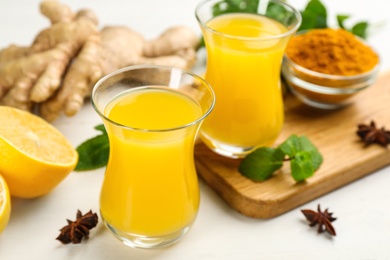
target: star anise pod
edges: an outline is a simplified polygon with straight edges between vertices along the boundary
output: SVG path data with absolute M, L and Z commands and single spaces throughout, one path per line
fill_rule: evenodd
M 363 124 L 359 124 L 358 127 L 357 134 L 361 139 L 361 140 L 365 142 L 367 146 L 373 143 L 376 143 L 381 145 L 385 147 L 389 144 L 390 144 L 390 131 L 385 130 L 384 127 L 380 128 L 380 129 L 376 127 L 375 121 L 371 121 L 370 125 Z
M 65 244 L 72 243 L 74 244 L 81 243 L 82 238 L 89 238 L 89 230 L 93 228 L 97 225 L 98 221 L 98 217 L 96 213 L 92 213 L 92 210 L 83 215 L 78 209 L 75 222 L 67 219 L 68 225 L 67 225 L 60 229 L 60 235 L 56 239 Z
M 320 205 L 318 203 L 318 207 L 317 212 L 316 212 L 312 210 L 305 209 L 307 210 L 301 210 L 301 211 L 305 216 L 308 221 L 310 221 L 310 226 L 312 227 L 318 224 L 318 233 L 322 233 L 322 232 L 326 231 L 330 234 L 336 237 L 336 233 L 334 228 L 331 223 L 332 222 L 336 220 L 336 218 L 332 217 L 333 213 L 329 213 L 327 208 L 326 210 L 322 212 L 320 208 Z M 324 229 L 325 226 L 325 230 Z

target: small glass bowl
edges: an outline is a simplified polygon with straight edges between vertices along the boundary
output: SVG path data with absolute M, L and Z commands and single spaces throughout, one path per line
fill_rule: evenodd
M 298 98 L 304 103 L 310 106 L 323 109 L 336 109 L 341 108 L 353 102 L 353 96 L 370 86 L 376 81 L 380 67 L 380 59 L 374 68 L 367 72 L 351 76 L 334 75 L 321 73 L 307 69 L 295 63 L 285 54 L 283 58 L 282 71 L 282 75 L 286 83 L 288 89 Z

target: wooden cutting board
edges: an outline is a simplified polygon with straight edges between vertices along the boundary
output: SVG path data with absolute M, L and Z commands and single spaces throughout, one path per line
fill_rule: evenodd
M 353 104 L 342 109 L 329 111 L 312 108 L 305 105 L 289 94 L 285 98 L 285 123 L 282 132 L 275 145 L 279 144 L 292 134 L 305 135 L 314 143 L 324 157 L 323 163 L 315 175 L 303 183 L 298 184 L 292 179 L 289 168 L 289 164 L 285 164 L 279 172 L 268 180 L 261 182 L 255 182 L 241 175 L 237 170 L 241 160 L 222 157 L 209 150 L 204 144 L 198 143 L 195 148 L 195 162 L 199 176 L 234 209 L 247 216 L 257 218 L 272 218 L 362 177 L 390 164 L 390 145 L 386 148 L 375 144 L 365 147 L 356 133 L 358 123 L 369 124 L 372 119 L 377 123 L 377 127 L 384 127 L 390 130 L 390 72 L 381 75 L 374 85 L 355 96 Z

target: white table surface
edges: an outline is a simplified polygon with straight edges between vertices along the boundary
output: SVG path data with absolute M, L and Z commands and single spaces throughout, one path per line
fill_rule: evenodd
M 0 236 L 0 260 L 27 259 L 190 259 L 390 259 L 390 167 L 386 167 L 363 178 L 307 203 L 280 216 L 268 220 L 252 219 L 238 213 L 225 203 L 217 194 L 201 181 L 201 204 L 197 219 L 190 232 L 178 244 L 164 249 L 146 250 L 130 248 L 122 244 L 108 232 L 100 221 L 96 228 L 91 230 L 90 239 L 78 245 L 63 245 L 55 239 L 59 233 L 59 229 L 66 224 L 66 219 L 74 219 L 77 208 L 84 212 L 91 209 L 95 212 L 99 211 L 98 200 L 104 169 L 86 172 L 72 172 L 59 186 L 46 196 L 32 200 L 12 199 L 12 216 L 6 229 Z M 99 16 L 101 25 L 127 25 L 149 37 L 156 36 L 171 25 L 186 24 L 192 27 L 200 33 L 193 13 L 198 0 L 132 0 L 125 1 L 63 0 L 74 9 L 90 6 Z M 359 1 L 351 0 L 322 0 L 329 10 L 328 24 L 336 25 L 335 13 L 343 13 L 352 14 L 353 21 L 365 19 L 376 25 L 376 29 L 368 41 L 377 49 L 383 60 L 382 72 L 390 68 L 390 9 L 384 0 Z M 12 43 L 21 44 L 29 44 L 38 31 L 47 26 L 48 22 L 38 11 L 39 0 L 0 0 L 0 49 Z M 71 118 L 62 117 L 53 123 L 68 139 L 75 146 L 98 133 L 92 128 L 101 122 L 88 102 L 79 114 Z M 318 203 L 331 211 L 338 219 L 333 223 L 337 233 L 336 237 L 317 234 L 316 229 L 309 227 L 300 210 L 306 208 L 315 209 Z M 302 10 L 307 0 L 291 0 L 287 2 Z M 389 121 L 382 123 L 390 127 L 390 114 Z

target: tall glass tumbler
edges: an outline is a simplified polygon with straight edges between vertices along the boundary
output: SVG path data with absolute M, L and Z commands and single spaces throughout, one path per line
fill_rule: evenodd
M 109 138 L 110 152 L 100 196 L 100 211 L 101 217 L 107 228 L 125 244 L 133 247 L 148 248 L 167 246 L 179 240 L 189 230 L 197 215 L 199 204 L 199 189 L 193 154 L 195 139 L 202 121 L 207 117 L 213 108 L 215 100 L 213 91 L 207 82 L 191 72 L 175 68 L 159 66 L 132 66 L 114 72 L 102 78 L 95 86 L 92 93 L 92 105 L 103 121 Z
M 216 97 L 216 104 L 213 111 L 203 124 L 200 133 L 201 138 L 207 146 L 217 153 L 228 157 L 237 158 L 243 157 L 258 147 L 272 145 L 280 134 L 284 121 L 283 101 L 280 80 L 280 72 L 283 55 L 289 39 L 299 28 L 301 21 L 301 16 L 299 11 L 284 2 L 276 0 L 259 0 L 258 6 L 247 6 L 247 2 L 243 2 L 233 8 L 234 1 L 206 0 L 197 5 L 195 14 L 202 31 L 207 51 L 207 62 L 205 78 L 214 89 Z

